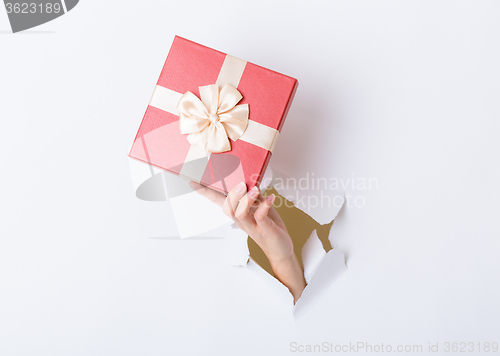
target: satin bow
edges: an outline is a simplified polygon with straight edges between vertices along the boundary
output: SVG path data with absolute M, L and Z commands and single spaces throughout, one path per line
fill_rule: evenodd
M 243 97 L 238 90 L 231 85 L 227 84 L 220 90 L 217 84 L 199 87 L 201 100 L 195 95 L 189 91 L 184 94 L 179 101 L 177 107 L 180 118 L 180 129 L 182 134 L 188 134 L 187 138 L 191 145 L 205 149 L 211 153 L 227 152 L 231 150 L 230 138 L 235 141 L 239 139 L 245 131 L 248 125 L 248 119 L 249 111 L 248 104 L 236 105 Z

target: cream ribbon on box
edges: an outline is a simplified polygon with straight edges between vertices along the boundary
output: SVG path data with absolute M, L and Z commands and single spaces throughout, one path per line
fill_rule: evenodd
M 179 175 L 184 178 L 200 182 L 212 152 L 224 152 L 230 145 L 228 137 L 234 140 L 239 139 L 268 150 L 272 153 L 279 135 L 277 130 L 247 118 L 246 129 L 243 124 L 236 123 L 244 117 L 244 106 L 248 109 L 248 105 L 235 105 L 241 100 L 241 95 L 236 89 L 243 74 L 247 62 L 227 54 L 215 84 L 199 88 L 201 101 L 192 92 L 180 93 L 164 87 L 157 85 L 154 92 L 149 105 L 176 115 L 180 116 L 181 133 L 188 133 L 188 139 L 191 145 Z M 183 117 L 192 116 L 198 118 L 189 122 L 183 121 Z M 224 116 L 228 111 L 233 111 L 230 115 Z M 226 138 L 222 136 L 223 129 L 226 133 Z M 230 103 L 235 104 L 229 109 Z M 217 104 L 213 103 L 217 97 Z M 225 125 L 222 121 L 221 115 L 224 119 Z
M 217 153 L 226 152 L 231 150 L 230 138 L 234 141 L 238 140 L 245 131 L 248 125 L 248 115 L 249 113 L 248 104 L 235 105 L 243 98 L 239 91 L 229 84 L 225 84 L 221 91 L 217 84 L 210 85 L 199 87 L 201 100 L 192 93 L 188 91 L 181 98 L 177 106 L 180 114 L 180 130 L 182 134 L 188 134 L 187 138 L 190 144 L 202 149 L 206 149 L 210 153 Z

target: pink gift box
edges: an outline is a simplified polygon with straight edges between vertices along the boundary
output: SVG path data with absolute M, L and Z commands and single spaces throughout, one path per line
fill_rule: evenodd
M 226 193 L 243 180 L 249 188 L 259 184 L 265 171 L 294 96 L 298 83 L 296 79 L 256 65 L 177 36 L 173 42 L 159 78 L 156 87 L 130 151 L 129 156 L 225 193 Z M 188 141 L 188 134 L 181 133 L 180 102 L 186 97 L 185 93 L 190 92 L 200 99 L 200 87 L 217 84 L 221 102 L 225 84 L 237 90 L 242 97 L 236 104 L 248 109 L 248 122 L 241 137 L 236 140 L 229 138 L 230 150 L 221 153 L 207 152 L 207 148 L 196 147 Z M 219 132 L 229 132 L 227 125 L 219 126 Z M 215 121 L 210 119 L 205 126 L 209 127 Z

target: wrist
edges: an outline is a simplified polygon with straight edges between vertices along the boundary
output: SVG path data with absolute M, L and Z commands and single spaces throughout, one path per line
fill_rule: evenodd
M 287 265 L 298 263 L 298 260 L 293 249 L 293 248 L 283 253 L 275 254 L 277 253 L 269 253 L 265 251 L 266 256 L 268 259 L 272 267 L 282 265 Z
M 298 259 L 295 254 L 292 250 L 290 255 L 279 258 L 273 260 L 269 259 L 274 275 L 277 279 L 289 289 L 294 298 L 294 304 L 301 295 L 306 285 L 306 283 L 303 270 L 300 264 Z

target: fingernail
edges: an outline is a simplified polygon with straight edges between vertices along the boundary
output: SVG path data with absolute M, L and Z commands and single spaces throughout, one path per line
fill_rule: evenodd
M 266 199 L 266 201 L 271 203 L 272 205 L 275 199 L 275 195 L 273 194 L 269 195 Z
M 240 182 L 236 187 L 236 192 L 241 193 L 245 190 L 246 187 L 245 182 Z
M 254 186 L 249 192 L 248 194 L 252 197 L 256 197 L 258 194 L 258 190 L 257 186 Z

